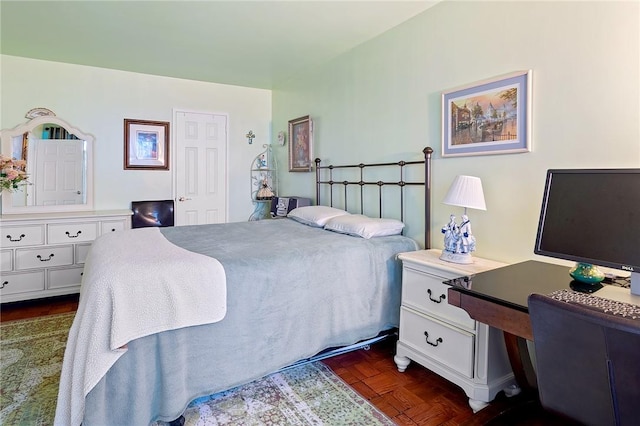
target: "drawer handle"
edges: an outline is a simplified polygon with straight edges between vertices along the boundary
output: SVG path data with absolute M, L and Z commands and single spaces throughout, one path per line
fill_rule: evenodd
M 8 281 L 4 281 L 0 286 L 0 289 L 2 289 L 8 284 L 10 283 Z
M 71 232 L 67 231 L 65 233 L 68 237 L 69 238 L 77 238 L 81 233 L 80 229 L 79 231 L 77 231 L 76 235 L 70 235 L 70 233 Z
M 112 227 L 111 232 L 115 232 L 116 230 L 117 229 L 113 228 Z
M 43 259 L 41 255 L 38 255 L 36 256 L 41 262 L 50 261 L 54 256 L 53 252 L 52 255 L 51 253 L 47 259 Z
M 6 235 L 6 239 L 7 238 L 12 242 L 18 242 L 22 240 L 26 235 L 25 234 L 21 234 L 19 238 L 15 239 L 10 235 Z
M 426 343 L 432 346 L 436 347 L 441 343 L 443 343 L 443 339 L 442 338 L 438 338 L 436 341 L 436 343 L 433 343 L 429 341 L 429 335 L 427 331 L 424 332 Z
M 431 301 L 435 303 L 441 303 L 444 299 L 445 301 L 446 297 L 445 294 L 441 294 L 439 297 L 439 299 L 435 299 L 432 297 L 432 293 L 431 289 L 428 289 L 427 292 Z

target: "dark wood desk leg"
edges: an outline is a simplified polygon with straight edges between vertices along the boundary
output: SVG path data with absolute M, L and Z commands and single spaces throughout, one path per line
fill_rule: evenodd
M 523 391 L 528 392 L 537 392 L 537 382 L 533 366 L 529 352 L 526 339 L 517 336 L 503 331 L 506 348 L 516 381 Z

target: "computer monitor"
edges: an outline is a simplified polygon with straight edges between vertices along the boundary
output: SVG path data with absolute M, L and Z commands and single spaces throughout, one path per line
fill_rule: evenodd
M 556 169 L 547 171 L 544 193 L 534 252 L 540 255 L 626 271 L 631 273 L 631 293 L 640 295 L 640 169 Z

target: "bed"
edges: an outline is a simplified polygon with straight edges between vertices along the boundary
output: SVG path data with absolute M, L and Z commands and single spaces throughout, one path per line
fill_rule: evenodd
M 146 425 L 155 420 L 170 422 L 178 418 L 191 400 L 254 380 L 331 348 L 351 345 L 398 326 L 402 268 L 395 254 L 420 248 L 415 241 L 402 235 L 392 235 L 368 238 L 327 230 L 318 224 L 330 223 L 323 211 L 319 218 L 316 209 L 311 217 L 279 219 L 236 223 L 127 230 L 114 241 L 114 235 L 96 240 L 87 260 L 78 311 L 71 330 L 63 364 L 55 423 L 62 425 L 94 425 L 113 424 Z M 425 161 L 417 161 L 366 165 L 324 166 L 316 159 L 316 207 L 320 206 L 323 186 L 329 186 L 326 209 L 334 211 L 334 184 L 346 191 L 350 184 L 361 189 L 369 184 L 378 188 L 381 217 L 383 187 L 396 186 L 401 193 L 412 184 L 425 187 L 425 246 L 429 247 L 430 148 L 425 148 Z M 207 298 L 199 287 L 208 271 L 188 262 L 193 259 L 221 268 L 225 284 L 215 297 Z M 363 178 L 364 169 L 389 166 L 399 167 L 401 177 L 395 182 Z M 113 331 L 116 313 L 125 323 L 136 323 L 141 329 L 116 340 Z M 424 165 L 424 182 L 405 182 L 404 170 L 411 165 Z M 336 181 L 331 176 L 340 167 L 357 168 L 360 179 Z M 171 309 L 162 308 L 150 302 L 164 295 Z M 365 204 L 361 198 L 350 220 L 363 213 Z M 92 365 L 106 357 L 110 360 L 91 374 Z M 130 267 L 122 260 L 128 255 L 139 265 Z M 117 278 L 124 275 L 129 281 L 123 290 Z M 212 307 L 220 297 L 227 300 L 223 307 Z M 141 251 L 152 254 L 149 264 L 145 263 Z M 175 322 L 180 315 L 189 317 L 188 323 Z M 83 332 L 89 343 L 81 345 Z M 116 284 L 107 290 L 103 282 Z M 322 178 L 322 171 L 328 172 L 329 178 Z M 158 323 L 171 324 L 157 329 Z M 147 287 L 135 285 L 143 280 Z

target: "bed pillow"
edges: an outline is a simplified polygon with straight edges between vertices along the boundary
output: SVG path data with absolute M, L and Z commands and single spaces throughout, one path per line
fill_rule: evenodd
M 403 222 L 395 219 L 379 218 L 372 218 L 362 215 L 357 215 L 353 215 L 336 217 L 330 219 L 325 225 L 325 229 L 332 231 L 360 237 L 367 239 L 375 237 L 394 235 L 400 234 L 405 226 Z
M 303 207 L 299 207 L 292 210 L 288 213 L 287 217 L 291 218 L 301 223 L 315 227 L 323 227 L 329 219 L 336 217 L 351 214 L 343 210 L 326 206 L 305 206 Z

